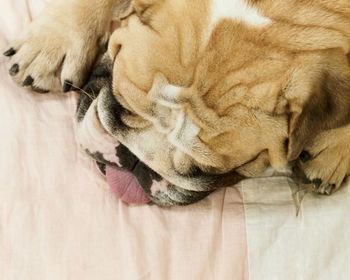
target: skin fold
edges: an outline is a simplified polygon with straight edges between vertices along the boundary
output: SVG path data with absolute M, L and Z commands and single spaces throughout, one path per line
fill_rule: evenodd
M 329 195 L 338 188 L 350 172 L 350 153 L 348 145 L 350 138 L 350 78 L 349 57 L 350 35 L 350 1 L 307 0 L 303 1 L 263 0 L 177 0 L 144 0 L 124 1 L 70 0 L 66 1 L 54 0 L 11 46 L 5 55 L 10 56 L 10 73 L 19 84 L 41 92 L 60 90 L 66 91 L 83 85 L 102 46 L 109 40 L 107 56 L 112 67 L 110 91 L 98 94 L 95 103 L 99 124 L 111 137 L 124 145 L 143 162 L 171 184 L 194 192 L 209 191 L 234 178 L 259 176 L 270 165 L 276 169 L 284 168 L 291 163 L 296 164 L 308 180 L 313 183 L 316 192 Z M 109 37 L 110 23 L 115 17 L 121 21 L 121 26 Z M 121 106 L 118 112 L 109 104 L 113 99 Z M 96 114 L 91 114 L 87 122 L 95 123 Z

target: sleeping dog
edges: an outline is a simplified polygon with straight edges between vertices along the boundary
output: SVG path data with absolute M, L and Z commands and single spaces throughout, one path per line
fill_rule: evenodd
M 17 82 L 36 91 L 43 92 L 62 90 L 66 92 L 73 87 L 82 87 L 102 46 L 109 40 L 107 53 L 93 73 L 79 103 L 77 132 L 79 140 L 86 151 L 108 167 L 109 178 L 120 178 L 121 174 L 114 171 L 113 166 L 122 167 L 134 172 L 147 197 L 162 205 L 187 204 L 202 198 L 217 187 L 230 185 L 245 177 L 259 176 L 269 165 L 278 170 L 292 163 L 302 171 L 318 193 L 329 194 L 337 190 L 350 171 L 350 69 L 349 65 L 350 23 L 350 2 L 345 0 L 162 0 L 54 0 L 4 54 L 11 57 L 10 73 Z M 109 36 L 112 19 L 119 19 L 122 25 Z

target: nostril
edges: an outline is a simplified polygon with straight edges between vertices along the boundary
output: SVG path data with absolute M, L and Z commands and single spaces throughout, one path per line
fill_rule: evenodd
M 302 151 L 299 157 L 302 162 L 304 163 L 312 159 L 312 156 L 306 151 Z
M 121 46 L 120 44 L 116 46 L 115 58 L 116 58 L 121 50 L 122 46 L 122 44 Z

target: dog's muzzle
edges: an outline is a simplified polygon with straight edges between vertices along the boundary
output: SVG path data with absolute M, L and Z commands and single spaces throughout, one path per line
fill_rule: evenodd
M 121 115 L 128 112 L 114 97 L 112 89 L 112 72 L 113 64 L 106 54 L 92 73 L 88 82 L 81 92 L 77 108 L 77 137 L 80 145 L 98 164 L 101 170 L 105 173 L 107 181 L 117 196 L 125 202 L 139 204 L 151 202 L 164 206 L 177 205 L 187 205 L 198 201 L 204 198 L 219 186 L 223 187 L 233 185 L 243 178 L 235 172 L 226 175 L 208 174 L 204 173 L 199 170 L 189 176 L 181 176 L 172 170 L 168 173 L 172 175 L 166 180 L 156 172 L 149 167 L 148 162 L 143 162 L 131 151 L 136 145 L 130 145 L 129 137 L 133 132 L 122 122 Z M 151 142 L 146 133 L 140 141 L 147 139 Z M 185 182 L 181 188 L 181 182 Z M 197 188 L 191 189 L 192 185 Z

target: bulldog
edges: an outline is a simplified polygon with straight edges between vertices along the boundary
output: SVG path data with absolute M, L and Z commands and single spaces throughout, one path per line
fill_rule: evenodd
M 163 0 L 53 0 L 4 54 L 11 57 L 9 72 L 17 82 L 35 91 L 44 92 L 82 88 L 101 49 L 109 40 L 107 52 L 93 72 L 80 97 L 77 116 L 77 134 L 82 147 L 102 165 L 108 180 L 120 196 L 131 202 L 151 200 L 161 205 L 188 204 L 199 200 L 217 188 L 231 185 L 246 177 L 255 177 L 263 173 L 269 165 L 279 170 L 291 164 L 298 167 L 319 194 L 330 194 L 338 189 L 350 172 L 350 53 L 350 2 L 346 0 Z M 111 22 L 116 18 L 121 25 L 109 37 Z M 124 191 L 128 187 L 138 194 L 131 197 Z

